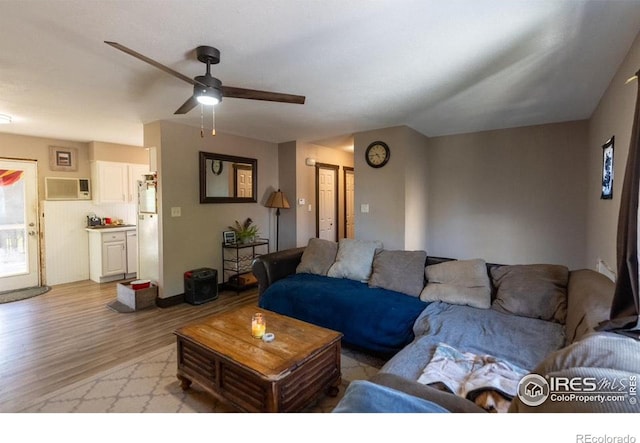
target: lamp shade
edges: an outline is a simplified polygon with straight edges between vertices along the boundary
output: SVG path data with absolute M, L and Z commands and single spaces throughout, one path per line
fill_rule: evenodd
M 269 208 L 288 209 L 291 207 L 284 193 L 279 189 L 277 191 L 273 191 L 266 203 L 265 206 Z

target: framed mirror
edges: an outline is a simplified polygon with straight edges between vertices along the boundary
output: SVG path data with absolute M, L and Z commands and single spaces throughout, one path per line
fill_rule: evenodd
M 199 151 L 199 159 L 200 203 L 246 203 L 257 202 L 257 159 Z

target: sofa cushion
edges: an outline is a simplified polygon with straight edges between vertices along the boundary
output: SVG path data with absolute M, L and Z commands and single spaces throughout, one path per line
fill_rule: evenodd
M 630 337 L 608 332 L 591 332 L 578 341 L 570 345 L 551 353 L 531 371 L 544 377 L 557 377 L 578 378 L 591 377 L 596 379 L 599 386 L 592 394 L 600 394 L 604 391 L 611 391 L 622 394 L 630 394 L 630 385 L 638 380 L 640 364 L 640 342 Z M 629 395 L 625 401 L 585 402 L 580 399 L 565 401 L 552 401 L 548 398 L 539 406 L 527 406 L 518 399 L 514 399 L 509 412 L 636 412 L 640 412 L 640 406 Z M 612 384 L 601 384 L 607 382 Z
M 540 264 L 518 265 L 502 266 L 491 269 L 491 275 L 497 292 L 496 299 L 493 303 L 493 308 L 503 312 L 525 317 L 535 318 L 564 324 L 567 312 L 567 287 L 569 275 L 568 268 L 562 265 Z
M 332 241 L 316 238 L 311 238 L 308 243 L 308 245 L 305 249 L 300 262 L 296 269 L 296 273 L 307 273 L 321 275 L 326 275 L 329 269 L 335 261 L 338 249 L 338 243 Z
M 596 326 L 601 322 L 609 319 L 611 305 L 615 288 L 615 283 L 603 274 L 589 269 L 570 271 L 567 296 L 567 309 L 566 324 L 567 344 L 581 339 L 586 334 L 593 331 Z
M 382 249 L 383 245 L 380 241 L 370 241 L 350 239 L 344 238 L 339 241 L 336 259 L 334 263 L 327 272 L 327 276 L 337 278 L 345 278 L 362 282 L 368 282 L 372 271 L 372 265 L 373 259 L 376 249 Z
M 449 261 L 425 267 L 425 275 L 427 279 L 427 284 L 420 294 L 420 299 L 424 301 L 443 301 L 451 304 L 466 305 L 478 308 L 488 309 L 491 305 L 491 288 L 485 261 L 481 259 L 474 259 L 470 260 L 463 260 Z
M 369 287 L 373 288 L 378 287 L 418 297 L 424 286 L 424 275 L 423 271 L 425 264 L 427 255 L 425 251 L 381 250 L 377 250 L 374 256 L 372 267 L 372 272 L 369 282 Z
M 534 368 L 533 372 L 543 375 L 565 369 L 577 367 L 597 367 L 614 369 L 627 372 L 640 373 L 640 342 L 630 337 L 610 332 L 593 332 L 588 334 L 582 339 L 550 354 Z

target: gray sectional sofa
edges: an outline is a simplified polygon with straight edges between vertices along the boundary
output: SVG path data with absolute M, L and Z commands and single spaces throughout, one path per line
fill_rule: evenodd
M 488 264 L 481 260 L 459 260 L 431 257 L 426 255 L 422 268 L 423 288 L 419 295 L 402 294 L 417 299 L 424 303 L 419 315 L 412 320 L 412 339 L 391 357 L 376 376 L 367 382 L 351 384 L 337 408 L 336 412 L 385 412 L 381 398 L 388 398 L 393 412 L 431 412 L 430 404 L 435 412 L 485 412 L 474 401 L 478 395 L 490 388 L 512 397 L 508 412 L 640 412 L 636 397 L 635 384 L 640 374 L 640 343 L 631 338 L 594 330 L 598 323 L 608 318 L 614 287 L 608 278 L 592 270 L 570 270 L 560 265 L 510 265 Z M 305 247 L 262 256 L 255 261 L 253 269 L 259 283 L 261 299 L 299 273 Z M 448 369 L 452 361 L 467 363 L 483 362 L 467 374 L 483 374 L 473 382 L 471 376 L 460 382 L 450 375 L 457 371 Z M 525 380 L 523 373 L 529 381 L 531 373 L 541 376 L 536 382 L 541 387 L 540 379 L 561 381 L 574 380 L 570 383 L 547 384 L 545 392 L 528 391 L 524 383 L 514 383 Z M 295 317 L 297 294 L 283 292 L 277 296 L 287 298 L 288 312 L 280 312 Z M 340 278 L 325 276 L 321 285 L 340 285 Z M 595 395 L 605 391 L 611 396 L 602 401 Z M 371 267 L 375 273 L 378 249 Z M 497 372 L 496 382 L 485 382 Z M 406 411 L 398 410 L 404 404 L 408 405 Z M 399 250 L 393 260 L 400 260 Z M 416 275 L 406 276 L 416 282 Z M 379 277 L 376 283 L 386 285 Z M 355 299 L 354 304 L 366 301 Z

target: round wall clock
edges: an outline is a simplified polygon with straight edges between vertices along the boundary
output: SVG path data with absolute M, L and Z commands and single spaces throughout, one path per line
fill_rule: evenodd
M 218 175 L 219 175 L 222 173 L 223 167 L 222 161 L 218 160 L 213 160 L 212 163 L 211 167 L 213 174 Z
M 390 150 L 387 144 L 381 141 L 375 141 L 368 146 L 365 153 L 365 157 L 367 164 L 372 167 L 377 168 L 383 167 L 389 160 L 390 156 Z

